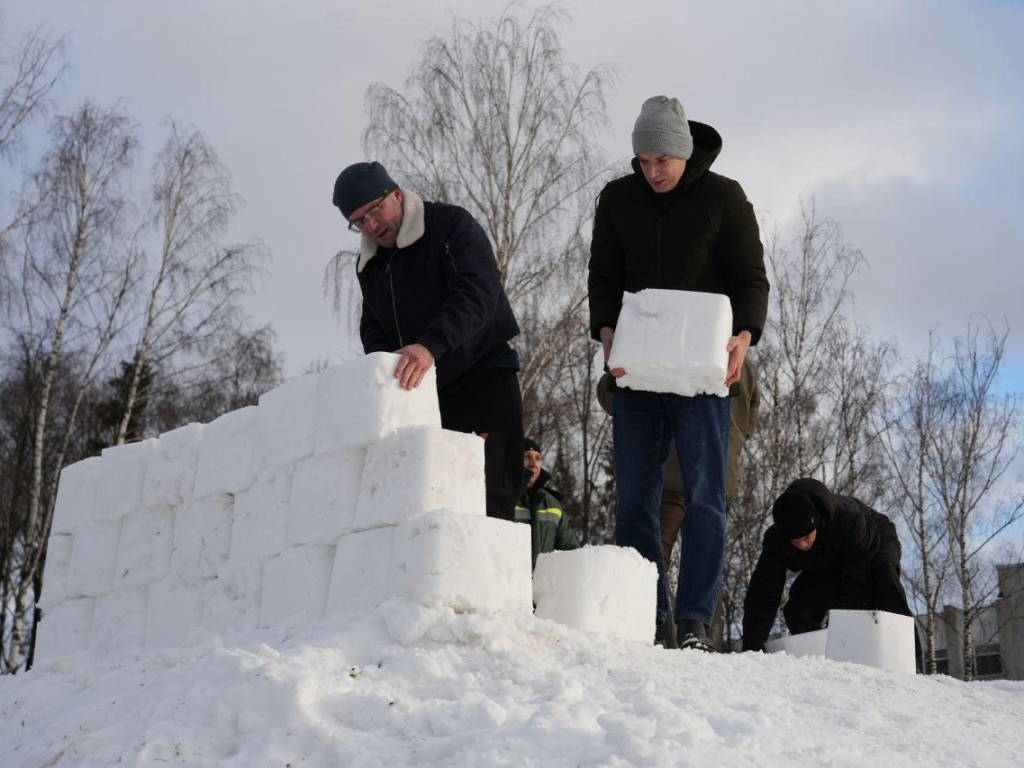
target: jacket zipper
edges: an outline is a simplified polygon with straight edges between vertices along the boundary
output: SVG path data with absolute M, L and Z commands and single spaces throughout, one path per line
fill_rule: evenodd
M 400 348 L 405 346 L 402 338 L 397 311 L 397 305 L 393 282 L 393 278 L 391 270 L 392 261 L 397 252 L 392 253 L 387 262 L 386 272 L 388 276 L 391 302 L 393 317 L 399 341 Z
M 662 235 L 664 215 L 659 213 L 657 220 L 656 231 L 656 278 L 655 287 L 662 288 L 662 263 L 663 259 L 662 248 Z

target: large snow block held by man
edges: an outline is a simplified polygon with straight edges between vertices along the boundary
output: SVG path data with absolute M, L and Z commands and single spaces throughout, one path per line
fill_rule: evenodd
M 795 657 L 825 656 L 828 631 L 825 629 L 793 635 L 788 635 L 766 642 L 764 649 L 766 653 L 784 652 Z
M 877 610 L 832 610 L 829 614 L 829 624 L 827 632 L 826 657 L 834 661 L 849 661 L 890 671 L 915 674 L 914 618 Z
M 140 509 L 142 505 L 145 479 L 152 458 L 157 455 L 158 440 L 150 439 L 144 441 L 107 448 L 102 451 L 95 498 L 94 518 L 105 520 L 121 518 Z
M 335 547 L 319 545 L 293 547 L 268 560 L 264 569 L 260 615 L 260 625 L 265 627 L 274 625 L 296 614 L 301 614 L 313 619 L 324 618 L 335 554 Z
M 724 385 L 728 364 L 727 344 L 732 334 L 732 313 L 729 299 L 722 294 L 658 289 L 646 289 L 634 294 L 624 294 L 609 362 L 610 368 L 625 368 L 626 375 L 617 380 L 618 384 L 637 390 L 671 393 L 690 396 L 703 393 L 727 397 L 729 389 Z
M 345 449 L 307 458 L 296 465 L 287 520 L 288 542 L 292 544 L 336 544 L 341 535 L 352 530 L 361 481 L 366 460 L 366 451 L 362 449 Z
M 531 587 L 531 531 L 529 525 L 441 509 L 403 521 L 396 527 L 390 584 L 391 595 L 427 605 L 445 605 L 461 612 L 514 612 L 530 616 L 532 612 Z
M 122 524 L 122 519 L 111 521 L 97 521 L 79 531 L 74 537 L 71 558 L 65 592 L 70 597 L 90 596 L 94 597 L 107 593 L 113 589 L 114 578 Z
M 342 536 L 338 542 L 326 612 L 327 616 L 372 609 L 389 598 L 395 527 L 385 527 Z
M 436 509 L 447 508 L 466 514 L 486 515 L 486 495 L 484 479 L 484 440 L 476 435 L 450 431 L 434 427 L 414 426 L 399 429 L 368 448 L 354 523 L 354 530 L 365 530 L 386 525 L 396 525 L 404 519 Z
M 533 599 L 537 604 L 536 617 L 552 620 L 573 628 L 652 645 L 656 618 L 657 567 L 631 548 L 606 545 L 541 554 L 538 558 L 533 578 Z
M 252 452 L 258 407 L 250 406 L 225 414 L 205 426 L 192 498 L 200 498 L 213 493 L 235 493 L 245 490 L 252 484 L 253 478 L 251 468 Z
M 154 509 L 129 515 L 124 518 L 118 550 L 114 587 L 119 590 L 131 586 L 146 585 L 166 576 L 169 572 L 174 540 L 174 514 L 170 511 L 158 511 Z
M 320 374 L 310 374 L 291 381 L 259 397 L 253 453 L 253 472 L 258 476 L 268 469 L 274 469 L 291 464 L 314 453 L 317 424 L 317 399 Z
M 92 457 L 68 466 L 61 471 L 51 529 L 51 534 L 74 533 L 93 520 L 96 488 L 101 460 L 100 457 Z
M 318 403 L 316 449 L 317 454 L 348 448 L 366 448 L 399 427 L 412 425 L 441 426 L 436 384 L 436 370 L 431 368 L 416 389 L 409 391 L 402 389 L 393 374 L 400 357 L 397 353 L 374 353 L 323 372 L 320 376 Z
M 35 659 L 39 661 L 88 650 L 96 599 L 90 597 L 65 601 L 44 612 L 38 630 L 35 648 Z
M 142 504 L 144 508 L 173 508 L 189 501 L 192 494 L 204 428 L 203 424 L 193 423 L 161 435 L 155 452 L 150 463 L 145 479 Z

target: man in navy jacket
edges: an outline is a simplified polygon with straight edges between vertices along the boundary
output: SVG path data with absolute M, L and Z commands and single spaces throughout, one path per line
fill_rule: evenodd
M 487 515 L 511 520 L 522 483 L 522 404 L 517 375 L 520 360 L 508 342 L 520 332 L 501 281 L 491 244 L 479 223 L 462 207 L 424 201 L 412 191 L 400 189 L 379 162 L 362 162 L 345 168 L 335 182 L 333 202 L 349 222 L 349 229 L 362 235 L 356 270 L 363 298 L 360 334 L 365 353 L 388 351 L 401 355 L 394 374 L 404 389 L 414 389 L 435 364 L 442 425 L 446 429 L 479 434 L 485 439 Z

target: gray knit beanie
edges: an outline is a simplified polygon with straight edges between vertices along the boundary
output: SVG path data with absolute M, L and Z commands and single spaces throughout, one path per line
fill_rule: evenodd
M 693 151 L 693 141 L 685 112 L 682 105 L 678 99 L 659 95 L 647 99 L 643 104 L 632 133 L 632 144 L 634 154 L 645 151 L 656 152 L 676 158 L 689 159 Z

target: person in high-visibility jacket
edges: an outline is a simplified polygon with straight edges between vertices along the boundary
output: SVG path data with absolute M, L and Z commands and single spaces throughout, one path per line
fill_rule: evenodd
M 524 467 L 525 487 L 515 511 L 515 521 L 530 523 L 532 531 L 532 559 L 534 567 L 539 554 L 562 550 L 572 550 L 580 547 L 580 543 L 563 510 L 563 495 L 546 486 L 552 477 L 543 467 L 543 459 L 539 443 L 527 437 L 524 442 Z

